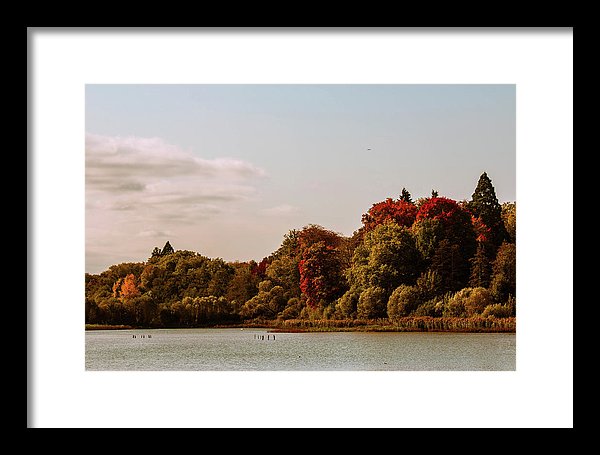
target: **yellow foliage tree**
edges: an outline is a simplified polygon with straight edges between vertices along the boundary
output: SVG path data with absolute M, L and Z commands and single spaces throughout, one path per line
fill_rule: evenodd
M 139 296 L 140 292 L 135 282 L 135 276 L 132 274 L 128 274 L 122 282 L 120 288 L 120 301 L 124 302 Z

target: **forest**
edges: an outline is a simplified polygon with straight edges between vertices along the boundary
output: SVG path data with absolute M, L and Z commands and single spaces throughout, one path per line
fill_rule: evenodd
M 414 200 L 404 187 L 396 200 L 392 197 L 376 203 L 361 217 L 362 226 L 348 237 L 314 223 L 285 233 L 278 249 L 258 262 L 227 262 L 219 258 L 210 258 L 193 251 L 174 249 L 168 240 L 161 250 L 156 246 L 145 261 L 116 264 L 99 274 L 85 274 L 85 324 L 124 325 L 136 327 L 204 327 L 241 324 L 269 325 L 279 321 L 330 321 L 334 326 L 350 321 L 380 320 L 392 323 L 406 317 L 425 317 L 435 321 L 463 318 L 494 320 L 516 317 L 516 202 L 499 203 L 491 180 L 485 172 L 479 178 L 470 200 L 455 201 L 432 190 L 431 196 Z

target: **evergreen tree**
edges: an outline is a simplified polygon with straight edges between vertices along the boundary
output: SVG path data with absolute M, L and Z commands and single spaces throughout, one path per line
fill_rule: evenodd
M 486 247 L 486 243 L 479 243 L 477 249 L 475 256 L 470 259 L 471 265 L 471 271 L 469 285 L 474 288 L 479 287 L 487 288 L 489 286 L 492 269 L 492 261 L 489 256 L 489 247 Z
M 167 241 L 162 250 L 161 255 L 166 255 L 174 253 L 174 250 L 169 241 Z
M 502 217 L 502 209 L 495 194 L 495 190 L 489 177 L 486 172 L 483 172 L 478 181 L 476 188 L 468 205 L 468 209 L 474 216 L 479 217 L 484 224 L 491 230 L 490 242 L 496 249 L 506 239 L 506 233 Z
M 403 187 L 399 200 L 410 203 L 412 204 L 413 202 L 411 196 L 411 195 L 406 188 Z
M 441 281 L 440 291 L 445 292 L 451 291 L 454 292 L 459 290 L 466 286 L 468 282 L 470 269 L 469 264 L 469 259 L 457 244 L 453 244 L 448 240 L 444 239 L 439 244 L 431 261 L 430 271 L 437 273 Z

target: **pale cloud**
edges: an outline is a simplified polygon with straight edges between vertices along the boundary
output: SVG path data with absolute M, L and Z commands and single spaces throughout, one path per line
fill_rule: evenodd
M 250 201 L 256 200 L 258 196 L 256 185 L 266 174 L 264 170 L 250 163 L 234 158 L 202 159 L 159 138 L 115 137 L 88 134 L 86 136 L 86 250 L 93 251 L 97 245 L 109 243 L 117 245 L 119 249 L 130 249 L 132 257 L 140 251 L 145 251 L 148 247 L 174 237 L 182 230 L 189 230 L 200 223 L 225 214 L 231 214 Z M 95 261 L 97 254 L 88 256 L 88 261 Z M 103 268 L 90 264 L 90 268 L 98 270 Z
M 138 234 L 139 237 L 152 238 L 157 238 L 161 239 L 167 237 L 172 237 L 173 233 L 169 231 L 151 230 L 143 230 L 145 231 L 140 231 Z
M 149 184 L 155 185 L 166 179 L 192 179 L 196 182 L 217 179 L 224 179 L 230 182 L 265 176 L 265 171 L 249 163 L 234 158 L 220 158 L 209 160 L 199 158 L 172 145 L 159 138 L 119 137 L 102 136 L 88 133 L 86 137 L 86 184 L 93 189 L 119 193 L 130 191 L 144 191 Z

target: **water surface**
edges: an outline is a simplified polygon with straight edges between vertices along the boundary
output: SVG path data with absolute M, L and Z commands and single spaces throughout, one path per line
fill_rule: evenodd
M 85 362 L 87 370 L 222 370 L 259 370 L 263 371 L 286 370 L 455 370 L 461 371 L 484 370 L 515 370 L 516 358 L 516 337 L 514 333 L 460 333 L 344 332 L 270 333 L 263 329 L 156 329 L 152 330 L 102 330 L 86 331 L 86 351 Z

